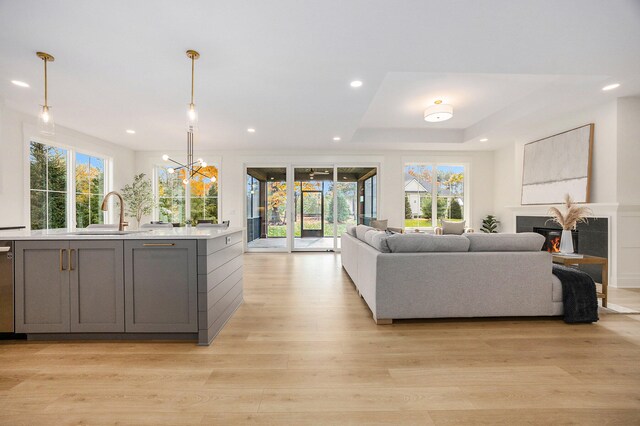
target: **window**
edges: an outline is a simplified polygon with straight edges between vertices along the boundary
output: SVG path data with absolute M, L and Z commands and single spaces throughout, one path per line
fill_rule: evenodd
M 101 210 L 101 204 L 105 194 L 105 160 L 84 154 L 76 153 L 75 159 L 76 205 L 76 227 L 83 228 L 91 224 L 97 224 L 104 223 L 104 214 Z
M 80 229 L 94 223 L 104 223 L 104 214 L 100 209 L 102 200 L 106 191 L 108 164 L 107 159 L 80 153 L 70 149 L 45 144 L 35 141 L 29 141 L 29 158 L 30 180 L 29 184 L 30 210 L 30 226 L 32 230 L 63 228 L 74 225 Z
M 30 222 L 32 230 L 63 228 L 67 227 L 67 211 L 68 189 L 67 175 L 68 169 L 68 151 L 64 149 L 55 147 L 32 141 L 30 145 L 29 161 L 30 165 Z
M 195 223 L 199 220 L 210 220 L 214 223 L 218 223 L 218 171 L 216 167 L 212 166 L 200 168 L 200 172 L 207 177 L 196 174 L 191 180 L 189 184 L 190 188 L 190 214 L 191 218 Z
M 404 167 L 405 195 L 405 228 L 429 228 L 441 225 L 441 220 L 456 221 L 463 221 L 465 217 L 465 193 L 464 189 L 465 173 L 465 165 L 409 164 Z
M 177 223 L 185 223 L 188 218 L 195 222 L 202 220 L 206 220 L 218 223 L 218 169 L 212 165 L 199 169 L 205 176 L 195 175 L 187 186 L 183 182 L 187 172 L 183 169 L 174 173 L 169 173 L 167 168 L 158 165 L 156 169 L 156 201 L 158 221 Z M 189 197 L 185 196 L 189 192 Z
M 184 178 L 184 172 L 180 173 L 169 173 L 165 167 L 156 167 L 157 183 L 157 195 L 158 219 L 163 222 L 182 223 L 185 221 L 185 187 L 182 181 Z

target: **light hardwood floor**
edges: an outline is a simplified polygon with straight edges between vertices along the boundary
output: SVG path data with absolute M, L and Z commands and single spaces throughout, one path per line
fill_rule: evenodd
M 245 256 L 245 302 L 211 347 L 199 347 L 191 343 L 124 343 L 102 342 L 33 343 L 9 341 L 0 342 L 0 424 L 9 424 L 274 424 L 581 424 L 640 424 L 640 315 L 605 314 L 595 325 L 568 325 L 557 319 L 400 321 L 390 326 L 376 326 L 367 307 L 340 266 L 339 254 L 249 254 Z

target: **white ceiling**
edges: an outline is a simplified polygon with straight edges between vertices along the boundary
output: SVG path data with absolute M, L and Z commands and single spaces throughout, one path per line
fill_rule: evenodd
M 13 108 L 32 114 L 42 100 L 42 63 L 34 54 L 40 49 L 57 57 L 50 67 L 50 99 L 57 123 L 140 151 L 184 147 L 185 109 L 189 101 L 190 65 L 184 51 L 196 48 L 203 56 L 196 62 L 196 99 L 200 120 L 199 147 L 212 149 L 317 148 L 460 148 L 532 113 L 530 106 L 545 101 L 554 105 L 547 112 L 556 114 L 622 96 L 640 94 L 640 0 L 567 0 L 491 1 L 283 0 L 207 1 L 97 0 L 0 0 L 0 96 Z M 436 97 L 455 105 L 454 119 L 438 124 L 425 123 L 421 113 Z M 601 86 L 615 80 L 623 85 L 613 92 L 601 92 Z M 31 89 L 21 89 L 9 83 L 13 78 L 31 83 Z M 365 82 L 359 90 L 348 87 L 353 78 Z M 128 128 L 137 130 L 134 136 L 124 133 Z M 338 134 L 343 140 L 337 144 L 331 139 Z M 257 129 L 255 134 L 246 133 L 248 126 Z

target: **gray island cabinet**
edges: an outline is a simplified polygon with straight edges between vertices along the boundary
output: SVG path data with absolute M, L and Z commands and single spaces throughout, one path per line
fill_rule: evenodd
M 15 299 L 16 333 L 26 333 L 30 339 L 104 338 L 109 339 L 192 339 L 205 346 L 212 341 L 243 301 L 242 228 L 231 228 L 226 230 L 159 230 L 121 235 L 95 235 L 46 231 L 23 231 L 15 240 Z

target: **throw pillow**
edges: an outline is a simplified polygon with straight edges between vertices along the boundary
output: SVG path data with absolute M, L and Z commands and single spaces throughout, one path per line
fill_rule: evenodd
M 372 227 L 383 231 L 387 229 L 388 225 L 388 220 L 372 220 L 370 224 Z
M 349 225 L 346 230 L 348 234 L 352 236 L 357 238 L 356 230 L 356 226 L 354 225 Z
M 465 221 L 459 222 L 453 222 L 442 220 L 442 231 L 443 235 L 449 234 L 458 235 L 463 235 L 465 228 Z

